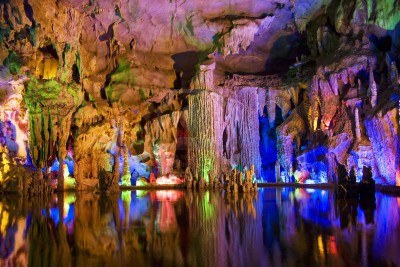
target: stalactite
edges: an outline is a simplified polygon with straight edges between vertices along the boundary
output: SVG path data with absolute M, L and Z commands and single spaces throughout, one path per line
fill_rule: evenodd
M 299 101 L 299 89 L 297 86 L 296 88 L 292 86 L 288 89 L 290 94 L 290 95 L 294 105 L 297 106 Z
M 311 102 L 311 110 L 310 108 L 311 113 L 309 119 L 309 123 L 312 127 L 312 130 L 315 131 L 320 127 L 318 123 L 319 123 L 320 112 L 319 103 L 319 96 L 318 91 L 319 93 L 319 87 L 318 80 L 316 76 L 314 76 L 310 87 L 309 88 L 309 98 Z
M 173 165 L 175 157 L 177 142 L 178 141 L 177 134 L 177 128 L 182 111 L 175 111 L 170 114 L 166 114 L 161 116 L 146 123 L 144 127 L 146 135 L 144 142 L 145 142 L 144 147 L 146 152 L 150 153 L 151 157 L 154 158 L 157 163 L 158 172 L 162 175 L 169 175 L 172 171 Z
M 377 86 L 374 79 L 373 69 L 371 65 L 370 67 L 369 80 L 369 86 L 370 98 L 370 102 L 372 107 L 375 107 L 377 103 Z
M 276 99 L 277 91 L 274 89 L 270 88 L 267 92 L 267 106 L 268 118 L 269 124 L 271 128 L 274 127 L 276 118 Z
M 205 65 L 200 65 L 197 75 L 192 82 L 191 87 L 193 89 L 213 90 L 215 86 L 214 85 L 214 79 L 215 63 L 211 63 L 213 64 Z
M 340 94 L 339 93 L 337 78 L 337 74 L 331 74 L 329 77 L 329 82 L 333 92 L 336 95 Z
M 354 118 L 355 116 L 355 128 L 356 138 L 359 142 L 361 139 L 361 135 L 360 122 L 359 111 L 357 107 L 356 106 L 354 113 L 355 113 Z
M 225 110 L 224 119 L 224 123 L 225 127 L 224 129 L 224 133 L 226 137 L 225 146 L 225 157 L 229 160 L 231 165 L 237 164 L 238 160 L 238 132 L 237 130 L 239 126 L 239 121 L 242 115 L 243 110 L 237 106 L 239 106 L 242 104 L 236 100 L 230 97 L 227 101 Z
M 209 180 L 208 174 L 211 169 L 216 173 L 220 173 L 220 166 L 222 158 L 222 141 L 223 119 L 222 115 L 223 107 L 223 98 L 219 95 L 213 92 L 203 91 L 196 95 L 189 96 L 188 124 L 189 134 L 189 165 L 194 176 L 203 178 L 208 184 Z
M 340 75 L 342 80 L 343 84 L 347 84 L 349 83 L 349 79 L 348 75 L 347 68 L 343 70 Z
M 334 182 L 337 177 L 337 168 L 336 157 L 334 153 L 333 152 L 329 152 L 326 156 L 327 162 L 327 176 L 328 182 Z
M 258 114 L 260 117 L 266 115 L 265 113 L 264 115 L 264 109 L 267 104 L 267 97 L 269 89 L 262 88 L 258 88 Z M 294 88 L 292 86 L 293 91 L 291 90 L 290 89 L 290 93 L 292 96 L 296 94 L 296 92 Z
M 280 108 L 281 108 L 283 118 L 286 118 L 288 114 L 291 109 L 291 95 L 289 91 L 287 90 L 279 90 L 277 91 L 276 100 L 276 105 Z
M 72 115 L 83 100 L 83 92 L 75 85 L 65 85 L 53 80 L 48 81 L 42 84 L 37 80 L 33 78 L 26 87 L 25 94 L 26 101 L 29 114 L 30 144 L 32 153 L 32 158 L 36 166 L 41 168 L 46 166 L 50 163 L 49 160 L 57 156 L 59 159 L 64 159 L 66 155 L 66 145 L 70 132 L 70 128 L 72 121 Z

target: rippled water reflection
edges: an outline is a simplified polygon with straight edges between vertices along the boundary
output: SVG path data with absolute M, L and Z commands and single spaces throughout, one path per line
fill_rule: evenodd
M 257 197 L 228 197 L 222 193 L 206 192 L 196 194 L 183 191 L 140 191 L 124 192 L 120 195 L 69 194 L 54 196 L 51 200 L 35 199 L 26 200 L 15 196 L 4 196 L 0 201 L 0 266 L 195 266 L 391 266 L 400 265 L 399 216 L 400 198 L 377 194 L 375 200 L 362 203 L 333 199 L 332 191 L 303 189 L 268 189 L 259 189 Z

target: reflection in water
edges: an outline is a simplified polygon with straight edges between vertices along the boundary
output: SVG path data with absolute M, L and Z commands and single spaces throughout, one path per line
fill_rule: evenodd
M 400 225 L 399 219 L 400 199 L 376 193 L 376 200 L 359 202 L 351 200 L 335 200 L 331 191 L 321 190 L 279 188 L 275 189 L 260 189 L 257 196 L 227 195 L 219 192 L 151 191 L 126 191 L 118 195 L 96 195 L 85 193 L 55 195 L 50 199 L 33 198 L 28 200 L 17 196 L 7 196 L 0 200 L 0 266 L 120 266 L 225 266 L 321 266 L 400 265 L 397 249 L 400 245 L 397 231 Z

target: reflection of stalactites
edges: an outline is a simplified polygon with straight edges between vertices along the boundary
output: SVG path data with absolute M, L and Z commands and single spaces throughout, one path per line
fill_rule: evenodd
M 232 210 L 236 215 L 243 214 L 249 215 L 250 216 L 254 219 L 256 219 L 257 215 L 256 207 L 255 205 L 257 201 L 258 195 L 257 191 L 255 194 L 244 194 L 242 195 L 228 194 L 227 197 L 228 208 Z
M 256 215 L 261 213 L 262 206 L 256 195 L 242 195 L 236 196 L 232 195 L 227 197 L 228 205 L 218 205 L 217 216 L 223 218 L 223 220 L 218 219 L 219 226 L 216 244 L 218 244 L 217 249 L 219 255 L 227 255 L 227 257 L 222 259 L 219 258 L 217 266 L 227 266 L 229 262 L 239 266 L 250 266 L 256 262 L 259 264 L 269 262 L 263 246 L 263 237 L 260 233 L 260 229 L 263 229 L 261 217 Z M 242 253 L 229 253 L 233 251 L 239 251 Z
M 100 196 L 82 192 L 78 194 L 75 204 L 75 223 L 74 227 L 75 233 L 75 244 L 78 254 L 84 254 L 98 256 L 110 261 L 109 257 L 119 249 L 120 245 L 118 236 L 117 227 L 119 228 L 119 211 L 117 203 L 118 195 L 102 195 Z M 85 259 L 79 259 L 83 261 Z
M 57 226 L 57 235 L 58 245 L 57 249 L 58 253 L 58 257 L 57 258 L 58 262 L 57 266 L 71 266 L 72 261 L 71 252 L 67 239 L 67 229 L 65 225 L 61 219 L 60 222 Z
M 25 219 L 19 219 L 15 222 L 8 224 L 9 228 L 1 232 L 4 241 L 10 240 L 14 241 L 13 242 L 12 246 L 8 246 L 8 242 L 3 242 L 2 247 L 2 254 L 0 260 L 0 266 L 28 266 L 28 257 L 27 244 L 25 235 L 27 224 Z M 7 217 L 3 219 L 9 219 L 8 215 Z
M 57 245 L 52 225 L 48 223 L 48 219 L 38 214 L 34 214 L 31 224 L 29 232 L 29 255 L 28 266 L 57 266 Z M 37 257 L 38 254 L 41 257 Z

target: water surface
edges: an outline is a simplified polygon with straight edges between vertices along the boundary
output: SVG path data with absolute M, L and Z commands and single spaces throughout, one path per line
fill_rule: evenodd
M 256 196 L 229 196 L 222 192 L 209 192 L 195 193 L 183 191 L 126 191 L 119 195 L 99 195 L 87 193 L 55 195 L 51 199 L 35 198 L 25 199 L 21 197 L 7 195 L 0 198 L 0 266 L 190 266 L 400 266 L 399 198 L 377 193 L 375 199 L 360 203 L 356 201 L 334 200 L 332 191 L 288 188 L 260 188 Z

